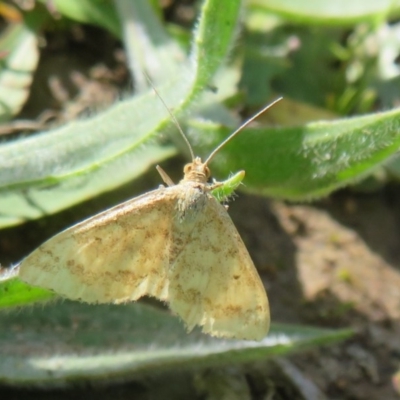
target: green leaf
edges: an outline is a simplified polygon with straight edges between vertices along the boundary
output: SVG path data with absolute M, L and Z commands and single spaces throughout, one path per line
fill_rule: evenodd
M 26 305 L 31 303 L 50 299 L 54 297 L 53 293 L 47 290 L 35 287 L 33 287 L 22 282 L 17 278 L 1 281 L 5 278 L 0 275 L 0 308 L 7 308 Z
M 237 30 L 241 6 L 241 1 L 235 1 L 223 2 L 214 0 L 212 1 L 205 1 L 202 8 L 202 17 L 199 22 L 194 37 L 194 45 L 192 53 L 192 57 L 199 66 L 198 69 L 196 87 L 204 88 L 209 83 L 210 79 L 227 55 L 233 42 L 234 36 Z
M 243 171 L 239 171 L 239 172 L 235 174 L 226 180 L 222 182 L 220 182 L 221 186 L 219 186 L 213 190 L 212 191 L 213 196 L 219 201 L 223 201 L 231 196 L 236 189 L 240 186 L 245 176 L 245 172 Z
M 204 368 L 263 360 L 270 356 L 286 354 L 305 347 L 325 344 L 344 339 L 352 335 L 351 330 L 341 330 L 335 331 L 284 325 L 273 325 L 270 334 L 260 342 L 216 339 L 205 335 L 197 331 L 187 334 L 180 320 L 152 307 L 141 304 L 92 306 L 71 302 L 65 302 L 61 304 L 50 304 L 13 313 L 0 313 L 0 326 L 8 328 L 0 330 L 0 381 L 7 384 L 46 386 L 65 385 L 92 380 L 104 381 L 138 377 L 173 368 Z
M 246 171 L 245 189 L 249 191 L 294 200 L 301 200 L 319 197 L 364 177 L 375 168 L 397 152 L 400 146 L 400 109 L 391 111 L 334 121 L 310 123 L 300 127 L 280 128 L 249 128 L 227 145 L 215 159 L 216 169 L 222 174 L 242 168 Z M 233 130 L 216 124 L 196 122 L 192 121 L 188 136 L 204 137 L 208 139 L 203 142 L 204 151 L 211 149 Z M 203 132 L 204 136 L 199 136 L 199 131 Z
M 52 7 L 61 14 L 73 20 L 83 23 L 97 25 L 106 29 L 117 37 L 121 37 L 121 29 L 120 24 L 114 4 L 113 0 L 52 0 Z M 46 4 L 47 0 L 40 0 Z
M 367 1 L 363 0 L 338 0 L 334 1 L 320 0 L 296 1 L 298 0 L 250 0 L 250 6 L 257 7 L 262 10 L 277 14 L 293 22 L 308 24 L 352 25 L 360 22 L 380 20 L 391 12 L 395 11 L 399 12 L 400 2 L 396 0 Z
M 19 112 L 24 104 L 29 94 L 29 90 L 33 79 L 33 74 L 35 71 L 39 60 L 39 56 L 37 46 L 37 38 L 35 33 L 22 24 L 9 25 L 2 33 L 0 37 L 0 51 L 1 55 L 0 64 L 0 122 L 6 121 Z
M 171 123 L 171 116 L 159 99 L 150 91 L 116 104 L 108 110 L 90 119 L 73 122 L 63 127 L 12 142 L 0 145 L 0 226 L 8 226 L 55 212 L 125 183 L 141 174 L 151 165 L 175 154 L 176 150 L 170 146 L 161 146 L 154 142 L 154 138 Z M 221 13 L 219 0 L 209 0 L 204 3 L 198 30 L 195 34 L 193 53 L 189 61 L 181 63 L 180 72 L 171 77 L 157 89 L 166 104 L 177 115 L 187 109 L 196 99 L 214 74 L 227 52 L 238 20 L 240 1 L 231 1 L 229 7 Z M 204 46 L 212 41 L 215 36 L 214 28 L 221 33 L 220 37 L 212 47 L 207 50 L 207 57 L 199 56 L 205 53 Z
M 148 1 L 115 0 L 122 24 L 125 48 L 127 53 L 128 63 L 131 73 L 135 80 L 135 88 L 137 92 L 143 91 L 149 87 L 148 79 L 150 78 L 153 85 L 157 87 L 160 83 L 168 81 L 170 77 L 180 73 L 181 63 L 187 56 L 176 42 L 167 32 Z

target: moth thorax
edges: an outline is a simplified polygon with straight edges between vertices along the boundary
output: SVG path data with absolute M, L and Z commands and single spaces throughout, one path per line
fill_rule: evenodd
M 184 176 L 183 181 L 190 181 L 202 183 L 206 183 L 210 176 L 210 171 L 208 167 L 203 163 L 199 157 L 196 157 L 192 162 L 185 165 L 184 170 Z

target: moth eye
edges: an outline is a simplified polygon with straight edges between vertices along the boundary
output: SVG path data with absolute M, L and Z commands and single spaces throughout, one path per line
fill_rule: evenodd
M 211 175 L 210 169 L 206 166 L 204 170 L 205 172 L 206 178 L 209 179 Z
M 190 164 L 186 164 L 184 167 L 184 174 L 188 173 L 189 172 L 193 169 L 192 163 L 188 163 Z

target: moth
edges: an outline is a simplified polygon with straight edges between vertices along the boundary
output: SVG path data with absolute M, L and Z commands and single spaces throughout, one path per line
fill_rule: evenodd
M 170 309 L 182 319 L 190 332 L 197 324 L 203 332 L 218 337 L 254 340 L 262 340 L 268 333 L 270 321 L 269 305 L 265 289 L 251 258 L 225 207 L 218 202 L 210 192 L 221 184 L 217 182 L 209 183 L 210 173 L 208 165 L 216 153 L 230 140 L 259 115 L 278 101 L 278 99 L 251 118 L 219 145 L 204 162 L 194 155 L 192 148 L 174 116 L 170 114 L 189 147 L 193 160 L 184 167 L 184 178 L 176 185 L 161 168 L 157 168 L 166 185 L 116 206 L 75 225 L 54 236 L 21 261 L 19 268 L 19 277 L 28 284 L 49 289 L 64 297 L 89 303 L 123 303 L 137 300 L 143 296 L 151 296 L 169 304 Z

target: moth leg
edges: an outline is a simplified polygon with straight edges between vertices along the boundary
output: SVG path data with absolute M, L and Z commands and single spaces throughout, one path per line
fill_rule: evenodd
M 157 164 L 156 168 L 162 179 L 169 187 L 174 186 L 175 184 L 165 171 L 158 165 Z
M 213 190 L 220 187 L 224 185 L 224 182 L 219 182 L 214 179 L 213 180 L 213 181 L 209 188 L 211 190 Z

